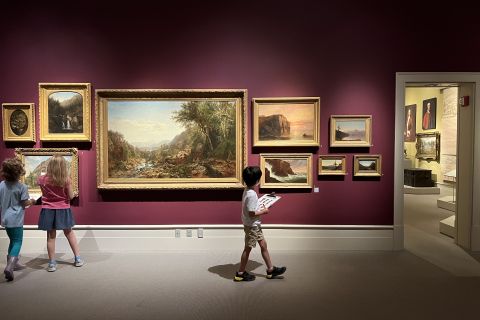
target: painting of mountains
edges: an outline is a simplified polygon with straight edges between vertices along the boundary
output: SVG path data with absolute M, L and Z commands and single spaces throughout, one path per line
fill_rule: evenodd
M 58 91 L 51 93 L 48 97 L 48 127 L 49 133 L 83 133 L 83 98 L 81 94 L 71 91 Z
M 329 155 L 320 155 L 318 159 L 318 175 L 346 175 L 346 165 L 345 167 L 346 158 L 345 156 Z
M 236 176 L 236 105 L 234 101 L 166 100 L 130 101 L 120 100 L 108 102 L 108 175 L 112 178 L 162 179 L 211 178 L 231 178 Z
M 371 146 L 371 128 L 372 116 L 331 116 L 330 127 L 330 147 L 367 147 Z
M 373 177 L 377 176 L 381 176 L 381 155 L 354 155 L 354 176 L 369 176 Z
M 318 145 L 319 135 L 319 98 L 257 98 L 253 100 L 254 112 L 254 146 L 297 146 Z
M 261 154 L 261 169 L 264 174 L 261 181 L 261 188 L 271 187 L 281 188 L 290 187 L 310 187 L 311 179 L 311 154 Z

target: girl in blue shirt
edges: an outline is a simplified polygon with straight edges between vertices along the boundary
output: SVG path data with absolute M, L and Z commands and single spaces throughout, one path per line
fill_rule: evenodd
M 5 159 L 2 165 L 0 173 L 3 177 L 5 181 L 0 182 L 0 196 L 1 218 L 1 225 L 5 228 L 10 241 L 7 258 L 7 265 L 4 271 L 5 278 L 11 282 L 14 278 L 13 271 L 26 267 L 20 264 L 18 259 L 23 239 L 23 228 L 25 208 L 35 203 L 35 199 L 29 199 L 28 189 L 27 186 L 19 181 L 20 177 L 24 175 L 25 171 L 22 162 L 16 158 Z

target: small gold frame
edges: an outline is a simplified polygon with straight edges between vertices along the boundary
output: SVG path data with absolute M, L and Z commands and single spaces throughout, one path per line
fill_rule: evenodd
M 318 155 L 318 175 L 346 175 L 346 155 Z M 335 163 L 331 163 L 332 160 Z
M 40 127 L 40 140 L 45 141 L 91 141 L 91 83 L 39 83 L 39 105 Z M 60 105 L 63 103 L 68 103 L 68 108 L 69 112 L 67 114 L 67 107 Z M 78 109 L 81 103 L 81 113 Z M 57 99 L 63 99 L 61 102 Z
M 35 118 L 34 103 L 2 103 L 3 134 L 3 141 L 26 141 L 35 142 Z
M 382 175 L 382 161 L 381 155 L 354 155 L 354 176 L 373 177 L 377 177 Z
M 330 119 L 330 147 L 368 147 L 372 146 L 372 115 L 332 115 Z M 350 127 L 350 131 L 344 130 L 345 126 Z
M 48 158 L 54 155 L 59 155 L 71 157 L 70 166 L 70 175 L 73 191 L 78 194 L 79 189 L 78 174 L 78 150 L 75 148 L 15 148 L 15 154 L 23 163 L 27 172 L 25 176 L 22 177 L 21 181 L 27 185 L 30 192 L 35 193 L 40 193 L 41 191 L 37 184 L 38 175 L 46 171 L 46 169 Z

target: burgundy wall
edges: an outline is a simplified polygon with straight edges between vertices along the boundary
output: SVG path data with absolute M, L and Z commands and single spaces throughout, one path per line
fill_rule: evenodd
M 91 4 L 81 2 L 60 6 L 45 2 L 26 8 L 13 4 L 3 5 L 0 24 L 0 102 L 35 102 L 38 109 L 38 82 L 91 82 L 93 89 L 120 88 L 246 88 L 250 99 L 254 97 L 299 96 L 321 96 L 321 148 L 308 150 L 315 154 L 346 153 L 349 175 L 342 180 L 313 177 L 321 192 L 289 192 L 283 194 L 284 199 L 263 219 L 264 223 L 316 224 L 393 224 L 393 194 L 395 71 L 479 71 L 478 38 L 473 35 L 479 28 L 473 9 L 458 11 L 435 4 L 418 3 L 413 7 L 404 2 L 400 5 L 367 3 L 356 1 L 323 4 L 319 1 L 271 2 L 210 2 L 186 1 L 165 5 L 149 5 L 136 0 L 127 7 L 113 1 L 111 5 Z M 240 223 L 240 192 L 218 191 L 141 191 L 97 192 L 96 187 L 95 141 L 86 144 L 70 143 L 0 144 L 1 159 L 13 155 L 14 147 L 76 147 L 80 149 L 80 197 L 74 209 L 77 224 L 221 224 Z M 328 149 L 328 119 L 331 114 L 371 114 L 373 118 L 373 146 L 369 149 Z M 352 180 L 352 157 L 358 153 L 382 154 L 384 176 L 377 180 Z M 251 149 L 251 125 L 249 121 L 249 165 L 259 164 L 258 152 L 282 150 Z M 36 224 L 39 208 L 27 209 L 26 224 Z M 304 152 L 300 148 L 287 151 Z

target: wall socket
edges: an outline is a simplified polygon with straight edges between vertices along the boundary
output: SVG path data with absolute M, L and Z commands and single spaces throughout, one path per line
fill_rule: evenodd
M 203 238 L 204 231 L 203 228 L 198 228 L 197 231 L 197 237 L 199 238 Z
M 180 238 L 181 237 L 181 233 L 180 229 L 175 229 L 175 238 Z
M 187 229 L 186 232 L 186 236 L 188 237 L 192 237 L 192 230 L 191 229 Z

